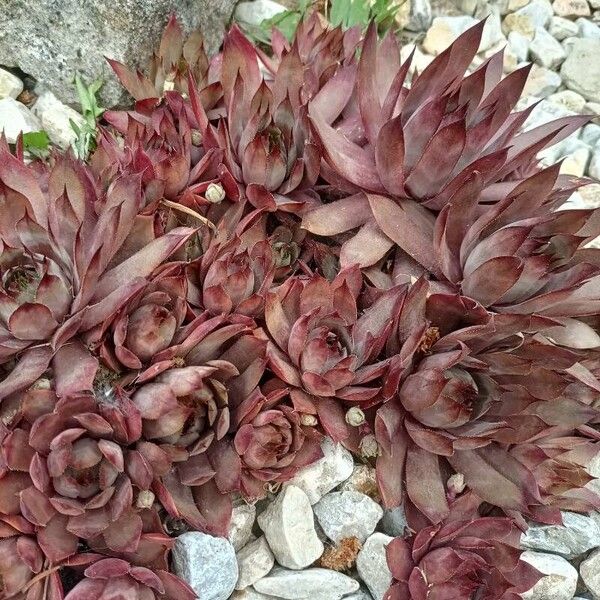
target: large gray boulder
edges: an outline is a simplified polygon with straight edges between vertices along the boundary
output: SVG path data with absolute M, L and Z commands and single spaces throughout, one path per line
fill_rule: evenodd
M 0 65 L 17 66 L 34 77 L 65 103 L 77 103 L 77 97 L 72 81 L 75 73 L 79 72 L 88 82 L 100 77 L 105 83 L 100 95 L 103 106 L 115 106 L 126 97 L 103 57 L 113 58 L 132 66 L 145 67 L 157 46 L 170 14 L 174 13 L 187 31 L 200 27 L 204 34 L 208 52 L 218 50 L 226 26 L 231 16 L 236 0 L 37 0 L 2 0 L 0 11 Z

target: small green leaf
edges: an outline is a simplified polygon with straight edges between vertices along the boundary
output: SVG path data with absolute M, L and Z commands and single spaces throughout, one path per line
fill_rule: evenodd
M 23 145 L 24 149 L 29 150 L 48 150 L 50 144 L 50 140 L 47 133 L 44 130 L 32 132 L 24 133 L 22 137 L 23 141 Z

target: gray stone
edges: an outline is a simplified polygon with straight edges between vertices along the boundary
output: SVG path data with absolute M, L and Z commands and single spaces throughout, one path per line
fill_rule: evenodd
M 3 0 L 0 12 L 0 64 L 18 66 L 56 94 L 59 99 L 68 104 L 77 102 L 78 98 L 72 82 L 75 73 L 79 72 L 89 82 L 99 78 L 106 82 L 100 94 L 103 106 L 111 106 L 122 101 L 125 96 L 104 57 L 114 58 L 131 66 L 144 68 L 157 48 L 161 34 L 171 13 L 176 13 L 180 21 L 188 30 L 200 27 L 204 34 L 209 51 L 214 52 L 221 42 L 225 25 L 232 13 L 236 0 L 128 0 L 124 2 L 105 0 L 40 0 L 31 3 L 19 0 Z
M 560 86 L 562 82 L 560 75 L 552 70 L 533 64 L 522 94 L 523 97 L 534 96 L 538 98 L 544 98 L 555 92 Z
M 556 15 L 567 18 L 572 17 L 572 18 L 576 17 L 589 16 L 591 13 L 587 0 L 554 0 L 552 7 Z
M 593 101 L 600 101 L 600 60 L 597 59 L 600 55 L 600 39 L 577 39 L 574 44 L 572 50 L 563 64 L 561 70 L 561 74 L 565 84 L 570 89 L 579 93 L 588 100 Z
M 548 0 L 532 0 L 529 4 L 506 16 L 503 24 L 507 32 L 512 31 L 516 31 L 532 40 L 537 27 L 547 27 L 553 14 L 552 6 Z
M 559 42 L 553 37 L 542 27 L 536 28 L 534 39 L 533 39 L 529 48 L 532 58 L 541 66 L 553 69 L 557 67 L 563 62 L 566 57 L 566 52 Z
M 514 31 L 509 33 L 508 38 L 508 46 L 512 51 L 517 59 L 517 63 L 525 62 L 528 58 L 530 41 L 528 38 L 517 32 Z
M 591 156 L 591 152 L 589 148 L 579 148 L 573 153 L 566 156 L 563 161 L 560 168 L 560 174 L 569 175 L 576 177 L 583 177 L 587 169 Z
M 589 175 L 596 179 L 600 179 L 600 150 L 595 150 L 590 160 L 589 168 Z
M 235 9 L 235 16 L 237 20 L 253 25 L 260 25 L 263 20 L 269 19 L 286 10 L 285 6 L 271 0 L 256 0 L 250 1 L 240 2 Z
M 463 33 L 468 29 L 476 24 L 477 20 L 469 16 L 445 16 L 443 17 L 436 17 L 433 21 L 432 25 L 429 29 L 423 42 L 423 48 L 428 54 L 437 55 L 442 52 Z
M 354 491 L 346 491 L 342 492 L 333 492 L 325 495 L 314 507 L 314 513 L 321 527 L 329 539 L 337 543 L 346 538 L 355 537 L 362 543 L 372 534 L 383 515 L 383 509 L 367 495 Z
M 521 537 L 521 545 L 529 549 L 555 553 L 570 559 L 574 558 L 592 549 L 600 546 L 600 528 L 597 522 L 590 516 L 570 512 L 562 511 L 563 525 L 545 525 L 531 524 L 529 528 Z
M 242 501 L 233 507 L 228 538 L 236 551 L 240 550 L 244 546 L 246 545 L 252 533 L 252 529 L 256 518 L 256 507 L 251 504 L 247 504 Z
M 70 123 L 71 120 L 78 126 L 82 125 L 84 121 L 82 115 L 70 107 L 63 104 L 51 91 L 46 91 L 39 96 L 31 110 L 37 116 L 41 123 L 43 128 L 48 134 L 52 142 L 63 149 L 67 148 L 76 140 L 76 134 Z
M 278 597 L 264 594 L 256 591 L 253 587 L 248 587 L 247 589 L 234 591 L 229 600 L 282 600 Z
M 564 91 L 557 92 L 548 96 L 547 101 L 563 107 L 575 113 L 584 113 L 585 99 L 579 94 L 570 90 L 562 90 Z
M 240 590 L 250 586 L 270 572 L 274 565 L 274 556 L 269 546 L 265 537 L 263 536 L 254 541 L 249 543 L 237 553 L 238 570 L 239 574 L 236 589 Z
M 40 122 L 25 105 L 17 101 L 13 97 L 8 97 L 0 100 L 0 133 L 4 132 L 6 138 L 9 143 L 15 143 L 18 136 L 21 132 L 26 133 L 34 131 L 38 131 L 42 129 Z
M 360 590 L 355 593 L 353 593 L 347 596 L 345 596 L 343 600 L 373 600 L 372 597 L 368 591 L 362 588 Z
M 325 438 L 321 445 L 323 457 L 311 465 L 301 470 L 288 484 L 301 488 L 307 495 L 311 504 L 315 504 L 324 494 L 330 491 L 350 477 L 353 471 L 354 463 L 352 455 L 340 444 L 336 444 L 329 438 Z
M 319 540 L 315 528 L 313 512 L 307 495 L 298 487 L 292 485 L 284 488 L 277 498 L 263 513 L 258 516 L 258 522 L 278 563 L 290 569 L 303 569 L 320 557 L 324 549 L 323 543 Z
M 532 589 L 522 594 L 523 600 L 572 600 L 576 590 L 578 574 L 575 568 L 571 565 L 562 557 L 550 554 L 528 551 L 522 553 L 521 559 L 532 565 L 544 575 L 535 585 Z
M 0 100 L 7 97 L 16 98 L 23 90 L 23 83 L 20 78 L 17 77 L 8 71 L 0 68 Z
M 238 577 L 238 567 L 233 547 L 228 540 L 197 532 L 189 532 L 178 536 L 172 551 L 172 560 L 175 573 L 190 585 L 198 596 L 204 600 L 227 600 L 234 590 Z
M 579 154 L 579 158 L 583 152 L 587 154 L 585 160 L 589 159 L 590 146 L 577 137 L 577 133 L 576 133 L 569 136 L 560 142 L 544 150 L 538 154 L 538 157 L 543 160 L 544 164 L 547 165 L 553 164 L 566 157 L 567 160 L 574 157 Z
M 361 578 L 368 588 L 375 600 L 382 600 L 392 581 L 392 576 L 387 564 L 386 555 L 386 548 L 393 538 L 382 533 L 376 532 L 369 537 L 363 546 L 357 557 L 356 564 L 357 570 Z
M 403 506 L 399 506 L 394 508 L 385 510 L 381 523 L 381 528 L 384 533 L 393 537 L 404 537 L 407 527 L 408 527 L 405 512 Z
M 590 20 L 582 17 L 575 20 L 578 28 L 579 37 L 585 38 L 596 39 L 600 39 L 600 27 L 596 24 Z
M 576 113 L 568 109 L 561 105 L 544 100 L 534 108 L 523 126 L 524 131 L 545 124 L 558 118 L 575 115 Z
M 568 37 L 573 37 L 578 35 L 579 29 L 576 23 L 563 17 L 553 16 L 549 26 L 549 33 L 557 40 L 561 41 Z
M 358 591 L 359 583 L 346 575 L 332 570 L 320 568 L 311 568 L 300 571 L 293 571 L 276 567 L 270 575 L 256 582 L 253 588 L 262 593 L 290 600 L 339 600 L 347 594 Z
M 596 599 L 600 598 L 600 550 L 595 550 L 580 564 L 579 569 L 580 575 L 588 590 L 592 593 L 594 598 Z
M 408 21 L 405 26 L 408 30 L 417 32 L 422 31 L 426 31 L 432 23 L 432 9 L 430 0 L 410 0 L 410 7 Z
M 367 495 L 373 498 L 378 498 L 379 493 L 376 476 L 376 469 L 370 465 L 360 464 L 354 465 L 354 467 L 350 477 L 338 487 L 338 491 L 357 491 Z

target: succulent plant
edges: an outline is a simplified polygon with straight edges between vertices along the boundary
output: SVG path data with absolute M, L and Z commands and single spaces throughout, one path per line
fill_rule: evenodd
M 509 518 L 476 518 L 469 521 L 455 521 L 424 528 L 407 539 L 395 538 L 386 548 L 387 560 L 393 579 L 392 585 L 384 596 L 385 600 L 421 600 L 451 598 L 458 600 L 469 600 L 475 597 L 484 600 L 517 600 L 538 581 L 541 575 L 535 568 L 520 559 L 519 539 L 521 532 Z
M 394 580 L 385 598 L 516 600 L 540 575 L 520 560 L 518 533 L 531 520 L 559 524 L 562 510 L 585 512 L 600 507 L 588 470 L 599 450 L 600 344 L 599 250 L 587 244 L 600 233 L 597 210 L 570 210 L 562 204 L 585 180 L 561 175 L 559 166 L 540 168 L 538 151 L 573 133 L 588 117 L 563 118 L 523 133 L 521 128 L 533 108 L 513 113 L 529 72 L 525 67 L 503 78 L 501 52 L 470 72 L 484 23 L 471 28 L 421 72 L 410 77 L 412 56 L 401 64 L 398 42 L 392 32 L 379 41 L 377 30 L 331 28 L 316 11 L 301 22 L 291 43 L 274 30 L 270 53 L 254 45 L 234 26 L 226 36 L 223 51 L 208 59 L 198 32 L 186 39 L 173 17 L 146 76 L 111 60 L 112 67 L 137 102 L 130 110 L 106 111 L 99 128 L 97 148 L 87 163 L 57 152 L 25 165 L 22 140 L 12 149 L 0 138 L 0 599 L 13 600 L 108 600 L 115 597 L 172 600 L 196 597 L 171 571 L 169 554 L 179 533 L 192 530 L 228 536 L 234 499 L 261 500 L 321 456 L 321 438 L 327 434 L 376 468 L 378 490 L 369 492 L 389 507 L 403 505 L 411 533 L 388 544 L 388 561 Z M 348 568 L 359 547 L 351 538 L 350 560 L 336 561 Z
M 197 596 L 187 584 L 170 573 L 163 570 L 153 571 L 144 567 L 133 566 L 123 560 L 115 558 L 106 558 L 96 562 L 88 567 L 84 572 L 84 579 L 77 584 L 67 595 L 65 600 L 107 600 L 118 597 L 127 597 L 151 600 L 195 600 Z

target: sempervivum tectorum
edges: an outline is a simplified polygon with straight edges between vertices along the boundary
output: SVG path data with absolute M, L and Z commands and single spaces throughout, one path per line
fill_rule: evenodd
M 155 356 L 153 363 L 132 382 L 132 401 L 141 414 L 144 438 L 154 443 L 148 454 L 146 443 L 139 448 L 159 476 L 155 483 L 156 494 L 171 516 L 183 518 L 196 528 L 221 535 L 227 529 L 232 505 L 226 494 L 240 488 L 240 481 L 229 472 L 214 466 L 219 452 L 215 445 L 230 431 L 231 411 L 247 401 L 261 379 L 265 364 L 265 341 L 254 335 L 249 318 L 243 322 L 229 321 L 224 316 L 209 317 L 206 313 L 180 331 L 176 344 Z
M 202 307 L 213 315 L 235 313 L 252 317 L 261 317 L 264 311 L 264 300 L 273 280 L 275 264 L 271 244 L 266 240 L 258 241 L 250 247 L 244 247 L 239 238 L 233 238 L 224 244 L 214 244 L 198 259 L 189 266 L 188 271 L 191 283 L 190 290 L 190 303 Z
M 153 228 L 143 227 L 138 217 L 141 200 L 139 177 L 125 176 L 116 178 L 105 192 L 98 190 L 88 168 L 66 157 L 62 158 L 42 177 L 38 167 L 27 166 L 3 148 L 0 152 L 0 246 L 2 253 L 0 264 L 0 363 L 31 346 L 31 351 L 23 353 L 11 374 L 0 385 L 0 399 L 31 384 L 48 366 L 52 353 L 47 343 L 56 348 L 80 331 L 97 326 L 144 286 L 146 278 L 195 232 L 189 228 L 176 228 L 159 237 Z
M 542 575 L 535 568 L 520 559 L 521 551 L 519 544 L 521 532 L 509 518 L 476 518 L 471 520 L 456 520 L 435 526 L 426 527 L 406 539 L 397 537 L 386 548 L 387 561 L 393 577 L 392 585 L 384 596 L 385 600 L 431 600 L 438 599 L 469 600 L 476 598 L 483 600 L 520 600 L 522 593 L 532 588 Z
M 124 560 L 115 558 L 104 558 L 89 566 L 84 572 L 84 577 L 67 595 L 65 600 L 112 600 L 118 598 L 146 600 L 194 600 L 198 597 L 187 584 L 169 572 L 162 570 L 154 571 L 144 567 L 133 566 Z
M 320 104 L 311 106 L 310 112 L 315 131 L 320 140 L 326 166 L 321 173 L 335 187 L 351 194 L 367 192 L 359 197 L 352 196 L 326 204 L 307 216 L 303 225 L 312 233 L 329 236 L 358 229 L 357 235 L 343 242 L 342 250 L 343 264 L 373 265 L 395 244 L 433 273 L 438 274 L 436 259 L 430 250 L 433 227 L 433 211 L 438 212 L 477 175 L 485 187 L 508 178 L 517 178 L 536 169 L 535 154 L 543 148 L 564 138 L 586 122 L 586 117 L 563 118 L 521 134 L 519 130 L 533 108 L 511 114 L 521 94 L 530 68 L 520 69 L 502 79 L 502 53 L 497 53 L 467 78 L 464 73 L 477 52 L 483 27 L 483 21 L 466 32 L 411 82 L 410 89 L 404 86 L 410 61 L 401 65 L 398 50 L 378 46 L 376 27 L 372 25 L 363 43 L 357 78 L 355 110 L 346 111 L 340 121 L 333 121 Z M 344 127 L 344 119 L 361 126 Z
M 594 380 L 583 375 L 577 365 L 582 356 L 574 351 L 559 347 L 541 337 L 522 332 L 545 325 L 544 320 L 491 314 L 470 299 L 454 295 L 429 294 L 427 282 L 420 280 L 408 290 L 388 351 L 393 356 L 384 391 L 385 396 L 393 398 L 376 413 L 375 429 L 381 452 L 377 462 L 378 476 L 384 501 L 388 504 L 400 504 L 405 491 L 410 503 L 433 523 L 441 522 L 449 512 L 447 481 L 454 470 L 480 498 L 512 515 L 528 514 L 544 521 L 560 520 L 558 509 L 587 510 L 598 505 L 600 498 L 583 487 L 589 480 L 582 465 L 597 452 L 597 445 L 579 432 L 578 428 L 596 419 Z M 566 479 L 562 474 L 567 463 L 572 476 Z M 518 451 L 521 447 L 529 448 L 522 456 Z
M 290 479 L 303 467 L 313 462 L 322 456 L 320 445 L 321 434 L 314 427 L 317 421 L 312 415 L 304 414 L 295 408 L 290 397 L 290 390 L 274 381 L 265 386 L 264 390 L 256 388 L 246 401 L 240 404 L 232 415 L 232 429 L 235 433 L 232 440 L 221 442 L 216 450 L 215 457 L 217 468 L 230 473 L 240 481 L 240 490 L 245 497 L 252 500 L 264 497 L 271 486 L 280 484 Z
M 334 423 L 338 423 L 339 404 L 344 402 L 370 405 L 377 403 L 381 385 L 378 380 L 387 369 L 387 360 L 379 360 L 379 355 L 385 344 L 401 299 L 401 289 L 393 289 L 384 293 L 359 315 L 357 301 L 362 285 L 362 277 L 357 267 L 343 270 L 331 283 L 317 274 L 310 277 L 291 277 L 267 296 L 265 318 L 268 332 L 272 338 L 267 350 L 271 369 L 287 385 L 300 389 L 319 414 L 323 424 L 334 437 L 338 437 Z

